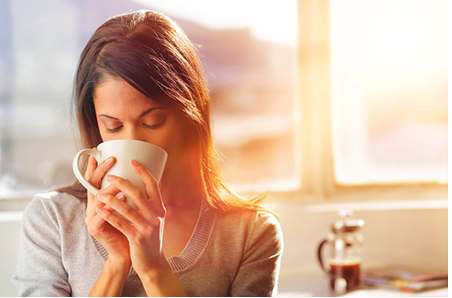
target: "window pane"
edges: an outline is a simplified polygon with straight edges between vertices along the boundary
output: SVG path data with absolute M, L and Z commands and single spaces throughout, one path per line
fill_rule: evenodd
M 75 67 L 79 51 L 77 29 L 78 13 L 69 1 L 45 1 L 41 2 L 21 0 L 17 1 L 0 1 L 0 151 L 0 198 L 27 195 L 23 193 L 52 188 L 53 186 L 71 183 L 72 177 L 70 163 L 75 150 L 75 144 L 69 126 L 69 104 Z
M 184 30 L 192 41 L 200 45 L 199 49 L 207 76 L 212 104 L 212 119 L 215 139 L 223 157 L 221 166 L 227 181 L 239 190 L 252 188 L 258 186 L 268 189 L 295 187 L 299 184 L 298 166 L 294 161 L 296 156 L 294 134 L 294 112 L 296 69 L 297 15 L 297 0 L 280 1 L 276 0 L 246 0 L 212 1 L 192 0 L 188 6 L 185 0 L 158 1 L 154 0 L 135 1 L 142 3 L 173 18 Z
M 365 0 L 331 0 L 330 4 L 331 24 L 331 38 L 333 121 L 335 172 L 338 182 L 347 184 L 393 182 L 434 181 L 447 182 L 448 69 L 447 44 L 447 0 Z
M 78 58 L 84 46 L 96 28 L 111 16 L 144 8 L 160 11 L 175 19 L 194 42 L 199 44 L 212 98 L 214 131 L 221 151 L 225 156 L 222 166 L 229 183 L 242 185 L 261 184 L 267 186 L 295 184 L 299 181 L 294 162 L 294 122 L 292 117 L 294 97 L 296 26 L 296 0 L 290 0 L 280 4 L 276 1 L 191 1 L 189 6 L 186 1 L 116 1 L 112 6 L 110 0 L 83 1 L 69 0 L 48 0 L 44 1 L 24 0 L 4 1 L 0 2 L 0 197 L 23 196 L 71 183 L 73 178 L 71 163 L 77 149 L 71 125 L 70 104 L 73 79 Z M 274 15 L 281 16 L 276 23 Z

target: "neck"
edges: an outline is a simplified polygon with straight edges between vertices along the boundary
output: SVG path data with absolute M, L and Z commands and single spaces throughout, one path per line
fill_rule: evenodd
M 202 200 L 205 196 L 205 193 L 201 177 L 201 174 L 198 167 L 187 165 L 188 166 L 174 168 L 168 167 L 165 171 L 160 184 L 160 189 L 163 202 L 167 208 L 178 207 L 188 208 L 192 207 L 197 208 Z

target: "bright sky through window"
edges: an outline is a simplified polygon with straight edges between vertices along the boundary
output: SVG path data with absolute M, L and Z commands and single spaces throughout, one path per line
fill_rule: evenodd
M 297 38 L 297 10 L 292 8 L 296 7 L 296 0 L 286 0 L 282 1 L 268 0 L 230 0 L 226 1 L 192 0 L 188 1 L 184 0 L 168 0 L 164 1 L 150 0 L 132 0 L 148 7 L 158 10 L 173 16 L 182 17 L 197 23 L 214 29 L 235 28 L 241 28 L 245 27 L 250 28 L 253 34 L 257 37 L 261 39 L 282 43 L 295 46 Z
M 346 184 L 365 183 L 431 181 L 447 182 L 447 79 L 448 73 L 447 0 L 430 0 L 343 0 L 330 1 L 331 29 L 331 59 L 333 111 L 335 116 L 333 125 L 335 142 L 335 170 L 338 181 Z

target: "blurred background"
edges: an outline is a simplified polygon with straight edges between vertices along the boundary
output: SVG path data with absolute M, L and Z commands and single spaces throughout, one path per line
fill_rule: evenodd
M 298 24 L 297 1 L 231 1 L 225 2 L 191 1 L 189 6 L 184 1 L 120 0 L 73 1 L 69 0 L 17 1 L 0 0 L 0 193 L 4 196 L 15 196 L 20 192 L 50 189 L 70 183 L 73 177 L 70 165 L 76 146 L 70 112 L 72 84 L 78 57 L 93 31 L 108 18 L 117 14 L 143 8 L 155 9 L 173 18 L 199 48 L 211 95 L 215 136 L 223 156 L 223 168 L 229 183 L 247 190 L 259 184 L 270 189 L 299 188 L 301 164 L 296 162 L 303 151 L 297 145 L 296 132 L 300 124 L 305 125 L 298 112 Z M 410 181 L 447 181 L 447 1 L 435 0 L 361 1 L 342 0 L 330 2 L 331 102 L 335 177 L 339 183 L 352 184 Z
M 227 1 L 175 0 L 0 0 L 0 239 L 11 239 L 11 244 L 3 247 L 1 266 L 7 267 L 0 277 L 0 286 L 8 297 L 16 294 L 9 281 L 14 269 L 21 210 L 35 194 L 69 184 L 74 180 L 71 167 L 73 155 L 80 149 L 70 106 L 73 78 L 80 53 L 95 29 L 111 16 L 144 8 L 157 10 L 172 18 L 198 47 L 210 91 L 215 139 L 223 156 L 221 163 L 227 182 L 240 193 L 251 194 L 264 190 L 269 190 L 269 205 L 279 214 L 285 235 L 286 249 L 280 278 L 294 283 L 282 283 L 284 290 L 300 283 L 300 276 L 315 276 L 320 273 L 314 260 L 315 246 L 337 216 L 337 209 L 350 206 L 349 197 L 359 197 L 353 202 L 356 215 L 380 224 L 367 228 L 374 246 L 367 250 L 367 259 L 377 264 L 383 257 L 424 268 L 428 267 L 415 252 L 402 254 L 391 252 L 388 243 L 395 240 L 402 248 L 424 242 L 423 253 L 430 253 L 434 270 L 447 270 L 448 50 L 447 0 L 231 0 Z M 320 77 L 318 85 L 303 82 L 307 68 L 309 78 Z M 380 225 L 386 221 L 392 224 L 404 217 L 403 225 Z M 317 64 L 316 55 L 321 55 L 328 64 Z
M 267 19 L 275 4 L 273 0 L 258 4 L 265 11 L 254 18 L 247 18 L 257 2 L 238 1 L 219 4 L 202 1 L 192 1 L 188 10 L 183 1 L 145 1 L 105 0 L 14 1 L 2 0 L 1 17 L 2 37 L 1 68 L 1 130 L 0 193 L 53 188 L 70 183 L 72 179 L 71 160 L 76 150 L 71 123 L 70 104 L 73 79 L 79 55 L 88 40 L 97 27 L 111 16 L 143 8 L 148 8 L 163 12 L 173 18 L 199 48 L 209 86 L 213 109 L 213 124 L 218 145 L 224 155 L 223 165 L 230 184 L 272 184 L 296 181 L 295 167 L 293 163 L 294 149 L 294 125 L 293 114 L 296 71 L 296 1 L 288 1 L 278 9 L 282 15 L 289 14 L 285 23 L 274 25 Z M 293 28 L 285 34 L 279 34 L 282 28 Z

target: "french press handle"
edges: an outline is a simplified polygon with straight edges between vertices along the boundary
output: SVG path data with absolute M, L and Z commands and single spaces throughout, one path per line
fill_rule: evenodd
M 318 251 L 318 260 L 320 265 L 322 269 L 323 270 L 327 273 L 329 273 L 329 268 L 326 268 L 324 263 L 322 259 L 322 251 L 323 247 L 328 241 L 329 240 L 325 239 L 319 244 Z

